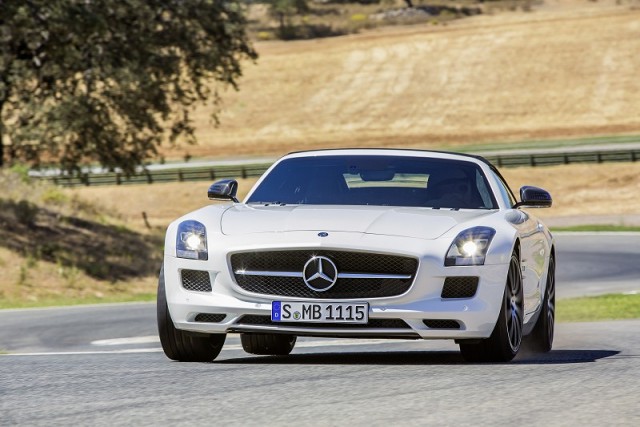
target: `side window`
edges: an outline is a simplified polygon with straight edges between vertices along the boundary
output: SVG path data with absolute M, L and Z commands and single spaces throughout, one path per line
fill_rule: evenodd
M 498 183 L 498 187 L 502 198 L 507 201 L 510 206 L 515 206 L 516 200 L 513 194 L 504 180 L 500 175 L 494 172 L 494 176 L 496 177 Z

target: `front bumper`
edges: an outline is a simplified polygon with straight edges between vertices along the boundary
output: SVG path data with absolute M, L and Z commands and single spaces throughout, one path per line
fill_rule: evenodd
M 501 306 L 508 264 L 497 264 L 480 266 L 444 267 L 440 260 L 426 256 L 421 257 L 414 283 L 405 294 L 393 297 L 362 299 L 354 299 L 353 302 L 367 302 L 369 306 L 369 319 L 371 326 L 347 327 L 343 325 L 326 325 L 270 324 L 271 301 L 333 301 L 252 294 L 244 291 L 235 284 L 224 255 L 210 257 L 207 262 L 175 258 L 165 254 L 165 284 L 169 309 L 176 328 L 195 332 L 212 333 L 246 332 L 267 333 L 288 333 L 301 336 L 364 337 L 433 339 L 473 339 L 489 337 L 494 328 Z M 442 299 L 441 294 L 445 277 L 470 276 L 480 277 L 476 295 L 470 298 Z M 211 292 L 195 292 L 184 289 L 181 284 L 181 273 L 183 269 L 208 271 L 212 287 Z M 428 327 L 424 320 L 434 321 L 438 320 L 455 321 L 459 328 Z M 221 321 L 201 321 L 202 314 L 212 314 L 225 315 Z M 384 327 L 388 322 L 378 320 L 400 319 L 407 327 Z M 247 322 L 247 315 L 255 320 L 259 316 L 267 320 L 263 322 Z M 343 299 L 335 301 L 347 302 Z

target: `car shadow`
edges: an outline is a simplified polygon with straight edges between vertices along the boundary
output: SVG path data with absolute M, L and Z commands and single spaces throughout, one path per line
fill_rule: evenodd
M 564 364 L 585 363 L 594 362 L 606 358 L 618 355 L 621 351 L 607 350 L 553 350 L 548 353 L 540 353 L 524 352 L 519 354 L 512 363 L 519 364 Z
M 221 364 L 255 364 L 322 365 L 464 365 L 471 364 L 464 360 L 459 352 L 431 351 L 392 351 L 388 352 L 341 352 L 306 354 L 292 354 L 288 356 L 253 356 L 220 360 L 213 362 Z M 588 363 L 617 355 L 620 351 L 606 350 L 554 350 L 544 354 L 526 354 L 520 355 L 509 364 L 565 364 Z

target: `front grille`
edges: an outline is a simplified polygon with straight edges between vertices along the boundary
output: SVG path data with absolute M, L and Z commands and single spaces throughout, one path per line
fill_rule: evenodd
M 460 325 L 458 321 L 454 320 L 440 319 L 424 319 L 423 322 L 428 328 L 433 329 L 460 329 Z
M 212 323 L 217 323 L 221 322 L 226 318 L 225 314 L 200 313 L 194 318 L 195 322 Z
M 370 319 L 367 324 L 333 323 L 294 322 L 273 322 L 269 316 L 255 315 L 244 315 L 237 323 L 237 325 L 253 325 L 276 326 L 278 325 L 285 326 L 311 328 L 317 328 L 372 329 L 410 329 L 409 325 L 401 319 Z
M 212 290 L 209 273 L 207 271 L 191 270 L 182 270 L 181 273 L 182 281 L 182 285 L 185 289 L 193 291 L 204 292 L 211 292 Z
M 304 298 L 327 298 L 336 299 L 359 298 L 374 298 L 394 296 L 405 293 L 411 287 L 418 265 L 417 259 L 409 257 L 372 253 L 339 251 L 316 250 L 303 250 L 234 253 L 230 259 L 236 282 L 243 289 L 252 293 Z M 277 276 L 277 272 L 290 272 L 302 274 L 305 265 L 313 256 L 325 256 L 334 262 L 339 273 L 349 273 L 399 275 L 407 275 L 409 278 L 338 278 L 334 286 L 323 292 L 318 292 L 307 287 L 302 277 L 293 277 Z M 269 272 L 269 275 L 251 275 L 236 274 L 238 270 Z
M 470 277 L 462 276 L 460 277 L 447 277 L 445 280 L 441 295 L 442 298 L 470 298 L 474 296 L 477 290 L 479 279 L 478 277 Z

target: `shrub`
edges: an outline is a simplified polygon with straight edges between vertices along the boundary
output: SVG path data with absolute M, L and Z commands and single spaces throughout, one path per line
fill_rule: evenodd
M 14 214 L 18 222 L 24 225 L 30 226 L 34 225 L 38 214 L 39 208 L 38 206 L 25 200 L 21 200 L 13 205 L 14 210 Z

